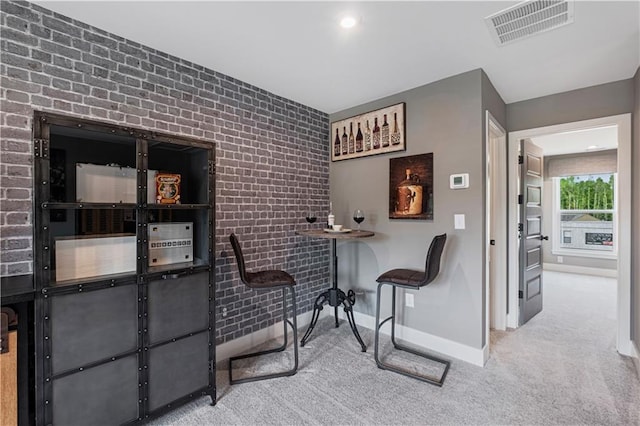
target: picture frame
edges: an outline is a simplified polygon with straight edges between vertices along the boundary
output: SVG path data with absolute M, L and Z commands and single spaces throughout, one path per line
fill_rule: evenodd
M 330 145 L 332 162 L 406 150 L 405 115 L 406 104 L 404 102 L 334 122 L 331 125 Z
M 390 159 L 389 176 L 389 219 L 396 219 L 433 220 L 433 153 L 427 153 Z

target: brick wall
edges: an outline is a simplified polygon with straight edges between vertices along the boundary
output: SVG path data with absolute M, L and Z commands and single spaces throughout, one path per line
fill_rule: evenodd
M 328 271 L 328 247 L 326 242 L 308 240 L 294 235 L 295 228 L 305 225 L 304 212 L 310 204 L 322 215 L 328 211 L 328 115 L 275 95 L 225 75 L 124 39 L 26 2 L 0 1 L 1 78 L 0 105 L 0 206 L 1 276 L 32 273 L 32 154 L 31 131 L 33 110 L 41 110 L 199 138 L 216 144 L 217 165 L 216 264 L 219 342 L 227 341 L 273 324 L 275 310 L 265 305 L 267 295 L 252 296 L 239 281 L 228 236 L 232 231 L 240 235 L 250 269 L 260 267 L 285 268 L 298 280 L 298 300 L 300 312 L 310 310 L 314 299 L 325 288 Z M 221 307 L 227 307 L 227 316 L 222 318 Z

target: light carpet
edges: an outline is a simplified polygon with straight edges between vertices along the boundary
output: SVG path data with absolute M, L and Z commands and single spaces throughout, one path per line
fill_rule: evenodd
M 360 328 L 360 332 L 369 349 L 363 354 L 345 321 L 337 330 L 329 317 L 319 322 L 307 346 L 300 349 L 300 370 L 295 376 L 229 386 L 226 370 L 217 371 L 218 398 L 216 406 L 211 406 L 209 397 L 202 397 L 150 423 L 154 425 L 373 425 L 478 424 L 611 425 L 640 425 L 640 383 L 631 359 L 619 355 L 615 349 L 616 313 L 616 283 L 613 279 L 545 271 L 544 311 L 516 331 L 491 332 L 491 357 L 484 368 L 453 359 L 447 379 L 441 388 L 377 368 L 373 356 L 373 331 Z M 291 362 L 286 356 L 275 362 Z

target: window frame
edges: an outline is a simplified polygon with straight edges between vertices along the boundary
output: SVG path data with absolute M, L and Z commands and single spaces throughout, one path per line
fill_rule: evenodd
M 611 173 L 614 177 L 614 201 L 612 210 L 560 210 L 561 203 L 560 202 L 560 180 L 569 176 L 552 177 L 552 225 L 551 232 L 553 237 L 551 239 L 552 246 L 551 249 L 552 255 L 607 259 L 618 259 L 618 228 L 617 224 L 618 220 L 618 173 Z M 612 222 L 613 226 L 613 247 L 612 251 L 587 250 L 561 247 L 561 244 L 564 239 L 564 235 L 561 231 L 561 215 L 568 212 L 583 212 L 612 213 L 613 218 Z M 576 176 L 584 176 L 589 174 L 575 175 Z

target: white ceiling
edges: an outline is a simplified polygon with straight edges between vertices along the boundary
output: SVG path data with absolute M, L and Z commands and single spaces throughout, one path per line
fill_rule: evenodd
M 531 138 L 533 143 L 542 148 L 545 156 L 549 156 L 612 149 L 616 149 L 618 145 L 618 141 L 617 126 L 607 126 L 553 134 L 535 137 Z M 597 147 L 593 149 L 587 149 L 590 147 Z
M 484 21 L 485 17 L 518 3 L 511 1 L 338 2 L 156 1 L 44 1 L 34 2 L 45 7 L 115 34 L 223 73 L 295 101 L 331 113 L 477 68 L 483 68 L 506 103 L 513 102 L 632 77 L 640 64 L 640 1 L 575 1 L 573 24 L 500 47 L 495 45 Z M 359 16 L 360 24 L 350 31 L 339 28 L 338 21 L 347 11 Z

